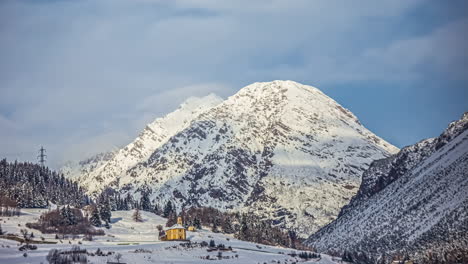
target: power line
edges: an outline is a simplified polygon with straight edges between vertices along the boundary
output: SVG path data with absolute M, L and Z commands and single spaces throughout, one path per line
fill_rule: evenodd
M 42 145 L 39 151 L 40 154 L 37 156 L 39 160 L 39 161 L 44 168 L 45 160 L 46 162 L 45 158 L 48 156 L 45 153 L 46 150 L 45 150 L 43 146 Z

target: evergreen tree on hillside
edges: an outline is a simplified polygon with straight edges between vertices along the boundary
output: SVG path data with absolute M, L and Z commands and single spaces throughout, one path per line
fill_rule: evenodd
M 153 211 L 156 215 L 160 215 L 161 213 L 157 204 L 156 202 L 153 209 Z
M 215 241 L 214 240 L 210 240 L 209 247 L 213 247 L 212 248 L 216 247 Z
M 77 220 L 74 213 L 73 214 L 72 210 L 69 205 L 67 205 L 68 219 L 67 218 L 68 222 L 69 225 L 73 225 L 77 224 Z
M 145 211 L 151 211 L 152 207 L 153 207 L 150 201 L 148 192 L 144 191 L 140 194 L 142 194 L 140 201 L 140 208 Z
M 142 222 L 143 220 L 139 209 L 137 208 L 136 208 L 132 216 L 132 219 L 136 222 Z
M 212 228 L 212 232 L 217 233 L 219 232 L 219 219 L 217 218 L 216 217 L 213 221 Z
M 246 216 L 244 215 L 243 214 L 242 218 L 239 231 L 238 233 L 238 237 L 241 239 L 246 240 L 249 238 L 249 233 Z
M 193 224 L 196 229 L 201 229 L 202 227 L 201 223 L 199 218 L 195 218 L 193 221 Z
M 345 250 L 342 255 L 342 260 L 348 262 L 353 263 L 354 261 L 351 253 Z
M 98 227 L 100 227 L 102 224 L 100 217 L 99 211 L 98 210 L 96 206 L 93 206 L 91 213 L 90 219 L 89 219 L 92 225 Z
M 177 214 L 175 212 L 171 212 L 168 216 L 167 218 L 168 218 L 167 222 L 166 223 L 166 227 L 169 227 L 175 225 L 177 222 Z
M 124 208 L 121 210 L 128 210 L 132 209 L 133 199 L 132 197 L 128 192 L 123 202 Z
M 62 217 L 63 225 L 69 226 L 70 225 L 74 225 L 76 224 L 76 220 L 74 215 L 69 206 L 67 205 L 60 209 L 60 216 Z
M 3 195 L 17 202 L 19 208 L 45 208 L 51 203 L 62 205 L 70 205 L 76 207 L 81 207 L 89 203 L 89 198 L 85 195 L 83 190 L 75 183 L 71 181 L 54 171 L 36 164 L 25 162 L 8 162 L 4 159 L 0 161 L 0 189 Z
M 223 219 L 221 226 L 222 232 L 224 233 L 231 234 L 235 232 L 234 227 L 233 229 L 232 223 L 230 219 Z
M 163 217 L 169 217 L 171 213 L 175 212 L 174 211 L 171 201 L 168 201 L 166 204 L 165 208 L 164 206 Z
M 101 220 L 107 223 L 110 223 L 111 217 L 111 208 L 109 203 L 109 199 L 105 198 L 106 199 L 102 199 L 98 205 L 99 209 L 100 216 Z

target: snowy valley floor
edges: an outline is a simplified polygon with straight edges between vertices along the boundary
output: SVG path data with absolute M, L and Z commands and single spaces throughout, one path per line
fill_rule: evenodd
M 23 256 L 24 252 L 18 250 L 20 244 L 14 240 L 0 239 L 0 264 L 35 263 L 48 263 L 46 259 L 49 250 L 54 248 L 66 250 L 75 245 L 94 253 L 98 248 L 105 252 L 112 251 L 114 255 L 106 256 L 88 256 L 88 263 L 107 263 L 107 261 L 115 261 L 115 254 L 118 253 L 122 254 L 121 263 L 140 263 L 229 263 L 300 263 L 305 261 L 298 258 L 286 255 L 294 251 L 301 252 L 292 249 L 262 245 L 238 240 L 231 236 L 203 230 L 195 232 L 187 232 L 187 238 L 194 242 L 198 242 L 214 240 L 217 244 L 222 243 L 227 247 L 231 246 L 234 250 L 222 252 L 224 259 L 217 259 L 218 251 L 207 252 L 207 248 L 200 247 L 188 249 L 180 246 L 181 242 L 168 242 L 159 241 L 157 234 L 157 225 L 165 225 L 166 219 L 147 212 L 142 212 L 143 222 L 137 223 L 131 220 L 132 211 L 118 211 L 112 213 L 112 222 L 110 230 L 104 229 L 107 235 L 94 237 L 94 241 L 82 241 L 81 237 L 74 240 L 55 240 L 55 234 L 41 234 L 38 230 L 28 229 L 29 232 L 34 232 L 35 240 L 40 240 L 40 237 L 44 237 L 46 241 L 56 241 L 58 244 L 37 244 L 38 250 L 27 250 L 27 257 Z M 23 209 L 21 217 L 0 217 L 3 232 L 20 235 L 20 229 L 26 229 L 25 224 L 29 222 L 36 222 L 40 215 L 46 209 Z M 341 263 L 337 260 L 333 261 L 332 257 L 322 254 L 320 259 L 309 260 L 305 263 Z M 203 259 L 210 255 L 211 260 Z M 83 244 L 78 244 L 79 240 Z

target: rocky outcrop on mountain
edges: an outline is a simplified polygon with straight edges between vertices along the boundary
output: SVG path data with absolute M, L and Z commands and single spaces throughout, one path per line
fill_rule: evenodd
M 397 154 L 385 159 L 374 161 L 368 170 L 364 172 L 361 185 L 357 194 L 348 205 L 343 208 L 338 218 L 315 233 L 307 240 L 307 244 L 320 251 L 349 252 L 363 252 L 376 256 L 384 253 L 390 255 L 406 253 L 417 255 L 428 250 L 441 250 L 460 247 L 467 249 L 468 243 L 468 112 L 459 120 L 451 123 L 447 129 L 438 137 L 421 141 L 415 145 L 404 148 Z

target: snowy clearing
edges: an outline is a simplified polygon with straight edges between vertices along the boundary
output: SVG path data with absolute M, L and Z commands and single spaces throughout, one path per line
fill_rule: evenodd
M 166 219 L 149 212 L 142 212 L 143 222 L 138 223 L 131 220 L 132 211 L 117 211 L 112 213 L 112 221 L 110 230 L 104 229 L 106 236 L 94 237 L 94 241 L 82 241 L 82 236 L 73 240 L 73 238 L 61 240 L 55 239 L 55 234 L 43 234 L 37 230 L 25 228 L 25 223 L 37 221 L 41 213 L 47 211 L 46 209 L 23 209 L 21 217 L 0 217 L 3 231 L 7 233 L 20 235 L 20 229 L 27 229 L 34 234 L 34 240 L 41 240 L 42 236 L 47 241 L 57 242 L 57 244 L 37 244 L 38 250 L 27 250 L 27 257 L 23 256 L 24 252 L 18 250 L 19 242 L 0 238 L 0 263 L 47 263 L 46 256 L 52 248 L 67 250 L 73 246 L 77 246 L 90 252 L 94 253 L 98 248 L 105 253 L 110 252 L 116 252 L 109 256 L 88 256 L 88 263 L 107 263 L 107 261 L 115 261 L 115 254 L 118 253 L 122 254 L 121 263 L 128 263 L 241 263 L 284 263 L 305 262 L 297 257 L 293 257 L 287 254 L 300 251 L 285 248 L 262 245 L 238 240 L 228 235 L 202 230 L 195 232 L 187 232 L 187 237 L 192 242 L 198 242 L 214 240 L 216 244 L 222 243 L 227 247 L 231 246 L 234 251 L 222 251 L 222 259 L 218 259 L 218 251 L 207 252 L 207 247 L 184 248 L 181 241 L 159 241 L 156 226 L 160 224 L 165 225 Z M 308 260 L 307 263 L 339 263 L 332 260 L 331 256 L 323 255 L 321 259 Z M 208 255 L 210 260 L 206 259 Z

